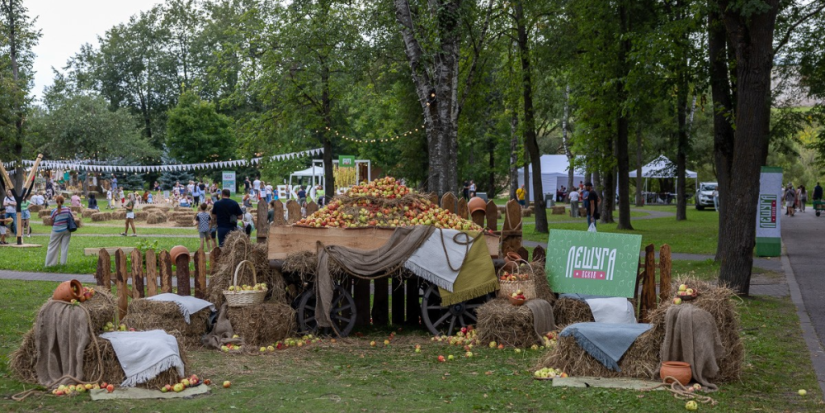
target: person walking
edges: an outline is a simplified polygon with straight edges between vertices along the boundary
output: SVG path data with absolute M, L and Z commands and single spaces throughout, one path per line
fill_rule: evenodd
M 242 208 L 243 215 L 242 226 L 244 231 L 247 236 L 251 236 L 251 232 L 255 229 L 254 224 L 252 220 L 252 215 L 249 209 Z
M 795 211 L 794 209 L 796 198 L 796 193 L 794 189 L 792 184 L 789 184 L 784 194 L 783 198 L 785 202 L 786 211 L 786 215 L 794 216 Z
M 476 185 L 473 180 L 470 180 L 469 187 L 469 198 L 475 197 L 475 196 L 477 189 Z
M 112 175 L 111 184 L 111 189 L 114 194 L 117 194 L 118 192 L 118 182 L 116 177 L 113 173 Z
M 821 187 L 819 182 L 818 181 L 814 189 L 813 198 L 814 201 L 821 201 L 823 197 L 823 188 Z
M 253 192 L 254 190 L 254 195 L 260 198 L 261 182 L 259 178 L 260 177 L 255 177 L 254 181 L 252 182 Z
M 251 188 L 251 184 L 250 180 L 248 176 L 246 176 L 244 182 L 244 192 L 245 194 L 249 194 Z
M 571 217 L 576 218 L 579 216 L 579 195 L 578 191 L 572 191 L 569 195 L 570 204 L 571 210 Z
M 32 231 L 30 226 L 30 222 L 31 214 L 29 208 L 32 202 L 29 200 L 32 198 L 30 194 L 28 197 L 24 199 L 21 203 L 21 223 L 23 227 L 23 234 L 30 239 Z
M 11 230 L 11 234 L 16 234 L 16 209 L 17 203 L 12 193 L 11 189 L 7 189 L 6 193 L 6 197 L 4 199 L 3 204 L 5 212 L 5 218 L 12 218 L 11 225 L 9 225 L 9 229 Z
M 71 232 L 68 228 L 69 220 L 72 219 L 70 208 L 63 206 L 65 200 L 62 195 L 58 195 L 55 199 L 57 204 L 56 209 L 51 213 L 52 228 L 45 261 L 45 266 L 50 267 L 58 264 L 58 258 L 61 265 L 65 265 L 67 261 L 68 250 L 71 236 Z
M 524 188 L 524 184 L 522 184 L 521 187 L 516 190 L 516 198 L 519 205 L 524 209 L 526 205 L 525 200 L 525 194 L 526 192 Z
M 799 204 L 800 211 L 804 213 L 806 209 L 807 195 L 806 189 L 804 185 L 800 185 L 798 190 Z
M 210 227 L 211 215 L 207 211 L 207 203 L 200 203 L 199 210 L 195 217 L 195 221 L 198 229 L 200 241 L 200 248 L 207 252 L 209 249 L 209 242 L 211 238 Z
M 597 191 L 592 188 L 592 182 L 585 182 L 586 195 L 584 201 L 584 205 L 586 210 L 587 216 L 587 225 L 589 229 L 591 224 L 595 226 L 600 214 L 599 214 L 598 210 L 600 199 Z
M 719 212 L 719 197 L 718 186 L 712 193 L 713 202 L 714 204 L 714 208 L 717 213 Z
M 125 222 L 125 232 L 120 235 L 127 236 L 130 225 L 133 232 L 132 236 L 135 237 L 137 236 L 134 222 L 135 216 L 135 210 L 134 212 L 135 204 L 135 194 L 131 193 L 129 196 L 129 200 L 125 207 L 126 211 Z
M 238 218 L 243 219 L 243 212 L 238 203 L 230 198 L 231 194 L 230 189 L 223 189 L 221 192 L 221 199 L 213 205 L 212 212 L 212 216 L 217 225 L 218 246 L 223 247 L 224 241 L 229 232 L 238 229 L 237 222 Z
M 466 200 L 469 200 L 470 185 L 469 181 L 464 180 L 466 181 L 463 182 L 462 195 Z

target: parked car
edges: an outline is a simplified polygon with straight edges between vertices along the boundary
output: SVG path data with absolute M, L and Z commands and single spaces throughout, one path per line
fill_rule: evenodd
M 697 210 L 702 210 L 706 207 L 714 208 L 713 193 L 717 191 L 718 185 L 716 182 L 705 182 L 701 183 L 695 196 L 695 206 Z

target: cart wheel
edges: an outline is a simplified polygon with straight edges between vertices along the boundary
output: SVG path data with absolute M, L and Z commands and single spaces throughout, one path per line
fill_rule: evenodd
M 333 297 L 331 305 L 330 316 L 333 328 L 340 337 L 345 337 L 349 335 L 353 329 L 355 324 L 355 307 L 353 297 L 343 288 L 336 283 L 333 293 Z M 316 298 L 314 288 L 306 291 L 301 295 L 297 306 L 298 326 L 301 331 L 314 334 L 318 333 L 318 328 L 315 316 Z
M 438 287 L 433 284 L 429 284 L 424 290 L 421 309 L 422 319 L 425 325 L 433 335 L 452 335 L 463 327 L 477 323 L 476 309 L 487 301 L 493 296 L 490 294 L 446 307 L 441 305 L 441 299 Z

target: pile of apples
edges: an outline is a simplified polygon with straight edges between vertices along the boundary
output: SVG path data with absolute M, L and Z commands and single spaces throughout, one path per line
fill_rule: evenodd
M 221 346 L 221 351 L 226 352 L 240 352 L 242 351 L 242 347 L 243 346 L 230 343 L 229 344 Z
M 283 341 L 279 341 L 269 346 L 265 347 L 261 347 L 260 352 L 273 352 L 276 350 L 281 350 L 292 347 L 302 347 L 307 346 L 311 344 L 315 344 L 319 343 L 323 341 L 321 338 L 313 336 L 312 334 L 308 334 L 303 336 L 299 338 L 288 338 Z M 329 342 L 335 343 L 334 338 Z
M 546 379 L 549 378 L 565 378 L 569 376 L 564 372 L 559 369 L 549 368 L 543 368 L 534 372 L 533 376 L 536 378 Z
M 98 384 L 93 384 L 89 383 L 85 384 L 69 385 L 70 386 L 62 385 L 58 386 L 56 389 L 52 390 L 52 394 L 56 396 L 71 396 L 87 392 L 86 391 L 103 389 L 110 393 L 114 391 L 114 386 L 105 382 Z
M 477 336 L 477 332 L 472 325 L 466 327 L 462 327 L 460 331 L 454 336 L 436 336 L 431 338 L 431 341 L 436 342 L 443 343 L 454 346 L 464 347 L 465 351 L 470 351 L 475 345 L 479 344 Z
M 697 296 L 697 292 L 692 288 L 691 288 L 685 284 L 681 284 L 678 288 L 677 295 L 673 300 L 673 304 L 678 305 L 682 303 L 684 297 L 689 297 L 693 298 Z
M 406 227 L 418 225 L 431 225 L 439 228 L 464 230 L 483 231 L 481 227 L 437 206 L 421 195 L 405 198 L 403 204 L 391 205 L 382 199 L 390 200 L 416 194 L 411 190 L 391 177 L 386 177 L 361 185 L 352 187 L 347 194 L 347 198 L 333 200 L 324 208 L 298 221 L 295 225 L 317 228 L 321 228 Z
M 112 322 L 107 322 L 105 326 L 103 328 L 104 332 L 125 331 L 135 331 L 135 329 L 133 328 L 128 328 L 128 330 L 126 325 L 121 323 L 119 326 L 115 326 Z
M 229 286 L 228 291 L 236 292 L 247 291 L 267 291 L 268 287 L 267 287 L 266 283 L 259 283 L 252 286 L 248 285 L 234 286 Z
M 172 385 L 168 384 L 162 387 L 161 387 L 160 391 L 164 393 L 169 392 L 174 392 L 178 393 L 181 392 L 187 388 L 192 387 L 198 386 L 201 382 L 197 375 L 192 374 L 190 377 L 181 379 L 179 382 Z M 202 383 L 207 385 L 211 385 L 211 380 L 207 379 L 202 382 Z
M 518 300 L 526 300 L 526 296 L 524 295 L 522 290 L 519 289 L 514 292 L 511 295 L 512 298 Z
M 525 273 L 511 273 L 506 271 L 499 277 L 500 281 L 525 281 L 529 279 L 530 275 Z
M 74 291 L 79 294 L 79 299 L 71 299 L 70 303 L 75 305 L 86 301 L 91 299 L 95 295 L 96 291 L 94 289 L 86 287 L 82 287 L 80 292 Z

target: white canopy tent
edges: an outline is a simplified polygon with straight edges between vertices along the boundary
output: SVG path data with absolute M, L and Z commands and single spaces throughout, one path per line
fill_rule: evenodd
M 287 194 L 286 198 L 290 198 L 295 193 L 293 184 L 292 182 L 294 177 L 300 183 L 308 178 L 310 182 L 308 194 L 312 199 L 314 196 L 315 188 L 323 183 L 324 177 L 324 171 L 323 167 L 313 166 L 304 170 L 294 172 L 290 175 L 289 184 L 287 188 L 289 193 Z
M 647 180 L 650 178 L 676 178 L 676 164 L 672 163 L 665 155 L 660 155 L 642 168 L 641 175 L 645 179 L 644 192 L 647 192 Z M 698 175 L 696 172 L 685 169 L 685 175 L 686 179 L 692 179 L 696 180 L 696 186 L 698 189 Z M 628 174 L 632 178 L 636 178 L 638 170 L 634 169 Z
M 541 163 L 541 178 L 543 190 L 546 193 L 553 194 L 554 198 L 557 190 L 562 186 L 567 186 L 568 180 L 569 161 L 566 155 L 542 155 L 540 159 Z M 576 187 L 580 181 L 584 181 L 585 171 L 577 168 L 574 172 L 574 187 Z M 526 185 L 532 199 L 533 194 L 532 179 L 532 166 L 528 166 L 530 174 L 530 181 Z M 524 168 L 518 168 L 518 182 L 519 188 L 524 182 Z

